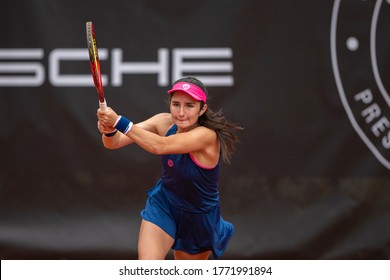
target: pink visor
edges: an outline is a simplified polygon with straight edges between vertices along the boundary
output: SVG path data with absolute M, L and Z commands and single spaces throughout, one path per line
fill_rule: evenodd
M 190 83 L 183 82 L 179 82 L 175 84 L 174 84 L 171 90 L 170 90 L 166 93 L 170 94 L 176 91 L 181 91 L 185 92 L 196 100 L 203 101 L 205 104 L 206 102 L 206 95 L 204 91 L 200 88 L 197 86 Z

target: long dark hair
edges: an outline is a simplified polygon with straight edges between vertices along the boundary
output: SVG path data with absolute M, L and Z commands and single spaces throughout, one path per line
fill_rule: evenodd
M 244 129 L 236 123 L 229 121 L 223 114 L 222 110 L 215 112 L 208 106 L 207 110 L 198 118 L 198 125 L 206 127 L 215 131 L 221 146 L 221 153 L 223 161 L 229 164 L 231 157 L 235 150 L 235 144 L 239 142 L 239 138 L 236 134 L 238 130 Z M 207 97 L 208 93 L 204 84 L 199 80 L 194 77 L 186 77 L 178 80 L 173 84 L 180 82 L 186 82 L 197 86 L 205 92 Z M 205 102 L 201 101 L 201 110 L 203 107 Z

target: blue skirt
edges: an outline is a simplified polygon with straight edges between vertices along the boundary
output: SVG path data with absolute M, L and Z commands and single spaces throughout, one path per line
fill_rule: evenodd
M 141 218 L 158 226 L 168 234 L 175 240 L 172 249 L 186 252 L 190 254 L 195 254 L 211 250 L 214 258 L 219 258 L 225 250 L 231 237 L 234 233 L 234 229 L 232 224 L 224 220 L 220 214 L 220 207 L 218 206 L 208 213 L 195 213 L 187 212 L 172 205 L 166 198 L 160 184 L 149 190 L 147 199 L 145 209 L 141 211 Z

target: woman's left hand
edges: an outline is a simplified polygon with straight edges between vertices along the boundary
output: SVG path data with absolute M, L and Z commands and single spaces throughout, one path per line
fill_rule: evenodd
M 98 121 L 97 123 L 97 127 L 100 132 L 100 133 L 105 134 L 111 133 L 115 131 L 115 128 L 111 127 L 107 127 L 103 125 Z

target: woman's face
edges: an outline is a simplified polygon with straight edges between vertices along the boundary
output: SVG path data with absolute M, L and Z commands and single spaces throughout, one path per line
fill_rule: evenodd
M 177 126 L 179 132 L 183 132 L 188 131 L 192 129 L 197 126 L 199 116 L 206 110 L 206 104 L 201 111 L 200 105 L 201 107 L 201 102 L 196 100 L 190 96 L 186 93 L 181 91 L 175 91 L 172 95 L 170 102 L 170 110 L 173 121 Z

